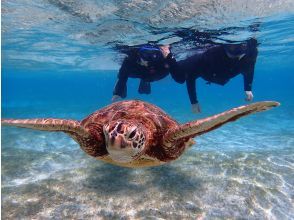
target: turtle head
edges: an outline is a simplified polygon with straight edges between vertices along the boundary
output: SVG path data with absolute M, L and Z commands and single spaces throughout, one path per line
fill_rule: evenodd
M 141 156 L 144 151 L 145 147 L 146 141 L 145 133 L 142 127 L 136 123 L 133 123 L 129 121 L 124 121 L 119 121 L 111 122 L 103 127 L 106 144 L 106 148 L 108 152 L 110 157 L 115 161 L 124 163 L 125 162 L 129 162 Z

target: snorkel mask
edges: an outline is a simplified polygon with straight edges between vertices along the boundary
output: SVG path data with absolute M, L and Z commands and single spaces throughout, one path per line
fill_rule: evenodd
M 152 46 L 144 46 L 139 49 L 138 53 L 140 61 L 141 63 L 141 60 L 149 63 L 147 64 L 149 65 L 154 65 L 156 63 L 160 62 L 163 58 L 163 56 L 161 50 L 159 48 Z

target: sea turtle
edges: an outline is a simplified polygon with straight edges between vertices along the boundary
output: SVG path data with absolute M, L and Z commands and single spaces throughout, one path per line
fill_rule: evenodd
M 228 122 L 253 113 L 269 109 L 280 104 L 276 102 L 270 101 L 259 102 L 231 109 L 231 110 L 203 119 L 189 122 L 184 124 L 180 124 L 173 119 L 158 107 L 146 102 L 135 100 L 116 102 L 93 113 L 81 121 L 62 119 L 47 118 L 41 119 L 2 119 L 2 125 L 14 126 L 49 131 L 61 131 L 66 133 L 72 137 L 81 147 L 87 154 L 103 161 L 120 166 L 129 167 L 136 167 L 157 166 L 175 160 L 189 147 L 195 143 L 192 138 L 215 129 Z

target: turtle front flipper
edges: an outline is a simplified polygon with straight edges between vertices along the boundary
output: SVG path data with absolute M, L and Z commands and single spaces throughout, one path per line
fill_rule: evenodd
M 48 131 L 60 131 L 69 133 L 73 133 L 86 137 L 89 135 L 87 131 L 82 127 L 78 121 L 72 120 L 61 119 L 47 118 L 41 118 L 39 119 L 3 119 L 1 120 L 1 124 L 7 126 L 13 126 L 17 127 L 26 128 L 37 130 Z
M 197 136 L 215 129 L 229 122 L 234 121 L 244 116 L 269 109 L 273 107 L 276 107 L 280 105 L 278 102 L 270 101 L 262 101 L 264 102 L 259 102 L 243 106 L 238 107 L 210 117 L 199 120 L 186 123 L 177 128 L 171 130 L 166 133 L 164 140 L 164 145 L 173 147 L 173 143 L 180 139 L 185 138 L 191 138 Z
M 102 135 L 102 131 L 100 136 L 98 131 L 95 133 L 96 135 L 91 134 L 90 132 L 81 125 L 79 121 L 63 119 L 44 118 L 42 119 L 2 119 L 0 124 L 7 126 L 12 126 L 37 130 L 56 132 L 65 132 L 75 140 L 81 147 L 86 153 L 94 157 L 98 157 L 106 155 L 107 153 L 104 146 L 104 140 Z

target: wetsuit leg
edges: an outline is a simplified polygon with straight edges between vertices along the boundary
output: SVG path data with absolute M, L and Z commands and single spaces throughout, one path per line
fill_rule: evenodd
M 150 94 L 151 92 L 151 87 L 150 82 L 144 81 L 146 80 L 141 79 L 140 82 L 139 89 L 138 87 L 138 92 L 141 94 Z

